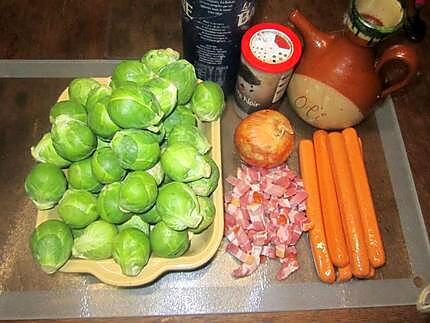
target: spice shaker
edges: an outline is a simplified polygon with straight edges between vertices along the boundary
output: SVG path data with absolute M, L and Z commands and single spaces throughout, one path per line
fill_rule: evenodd
M 247 30 L 242 39 L 241 44 L 241 62 L 238 73 L 234 95 L 237 104 L 235 108 L 238 115 L 242 118 L 251 113 L 262 109 L 273 108 L 277 108 L 288 84 L 295 66 L 301 57 L 302 49 L 301 43 L 297 35 L 287 26 L 275 23 L 262 23 L 254 26 Z
M 198 78 L 205 80 L 210 80 L 216 82 L 222 86 L 223 90 L 226 95 L 232 93 L 233 91 L 240 59 L 240 41 L 245 31 L 249 28 L 251 20 L 255 10 L 255 0 L 182 0 L 182 11 L 183 47 L 184 58 L 194 65 Z

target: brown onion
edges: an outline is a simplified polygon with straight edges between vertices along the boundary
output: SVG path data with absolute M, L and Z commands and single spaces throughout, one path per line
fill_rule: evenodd
M 295 134 L 293 129 L 288 119 L 281 113 L 275 110 L 264 109 L 266 110 L 260 110 L 251 114 L 241 121 L 235 131 L 234 138 L 235 144 L 243 161 L 250 165 L 259 167 L 270 168 L 277 166 L 285 162 L 288 158 L 293 149 Z

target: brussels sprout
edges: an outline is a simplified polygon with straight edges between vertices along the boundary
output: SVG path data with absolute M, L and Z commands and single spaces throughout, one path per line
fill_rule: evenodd
M 94 104 L 92 106 L 88 111 L 88 125 L 91 130 L 98 136 L 108 140 L 112 139 L 115 133 L 121 129 L 121 128 L 116 125 L 111 119 L 107 111 L 107 105 L 110 99 L 109 97 L 105 97 Z
M 152 250 L 154 254 L 160 257 L 167 258 L 173 258 L 178 257 L 182 255 L 189 249 L 190 243 L 188 236 L 188 232 L 186 230 L 182 231 L 177 231 L 170 228 L 163 222 L 158 222 L 153 228 L 150 233 L 150 242 Z
M 145 171 L 149 174 L 154 178 L 157 184 L 158 185 L 159 185 L 163 182 L 165 174 L 163 169 L 161 166 L 161 162 L 159 161 L 151 168 Z
M 163 169 L 168 176 L 175 181 L 186 182 L 194 181 L 203 177 L 208 178 L 211 173 L 211 167 L 205 160 L 203 156 L 199 154 L 195 148 L 189 145 L 181 143 L 174 143 L 176 144 L 169 145 L 161 155 L 161 164 Z
M 166 223 L 171 229 L 180 231 L 189 228 L 195 228 L 200 224 L 202 217 L 199 212 L 200 212 L 197 197 L 191 189 L 186 184 L 178 182 L 172 182 L 161 187 L 156 203 L 157 210 L 161 217 L 162 221 Z
M 83 234 L 84 230 L 85 229 L 71 229 L 74 240 L 75 239 L 79 237 Z
M 102 190 L 98 197 L 97 204 L 97 209 L 99 214 L 102 219 L 110 223 L 117 224 L 123 223 L 131 218 L 132 213 L 125 212 L 120 209 L 119 204 L 120 193 L 120 189 L 121 183 L 117 182 L 105 186 Z
M 120 161 L 117 156 L 111 148 L 107 147 L 96 150 L 91 159 L 91 163 L 93 172 L 95 176 L 101 183 L 106 184 L 116 182 L 122 180 L 126 173 L 126 172 L 121 166 Z
M 155 224 L 161 221 L 161 217 L 156 206 L 156 204 L 154 204 L 152 208 L 146 212 L 142 214 L 141 213 L 141 218 L 147 223 L 151 224 Z
M 159 103 L 162 111 L 165 116 L 169 115 L 172 112 L 176 105 L 177 99 L 177 89 L 175 85 L 169 81 L 165 79 L 157 77 L 145 83 L 145 87 L 155 96 Z
M 195 116 L 191 109 L 186 105 L 180 105 L 182 106 L 177 106 L 175 110 L 165 119 L 163 123 L 166 133 L 169 134 L 173 128 L 177 125 L 189 125 L 193 126 L 197 125 L 197 121 Z
M 195 126 L 191 125 L 176 125 L 172 130 L 168 136 L 168 143 L 169 145 L 177 143 L 184 143 L 192 146 L 197 149 L 200 154 L 204 154 L 210 150 L 211 146 L 208 140 L 205 136 L 200 129 Z
M 158 190 L 156 182 L 152 176 L 143 171 L 135 171 L 129 173 L 121 184 L 120 193 L 120 208 L 125 211 L 137 213 L 142 213 L 152 207 L 157 197 Z
M 49 120 L 52 125 L 58 116 L 62 115 L 66 115 L 74 119 L 81 121 L 85 123 L 87 122 L 87 113 L 84 106 L 74 101 L 67 100 L 58 102 L 51 108 L 49 116 Z
M 202 196 L 209 196 L 216 188 L 218 184 L 220 173 L 218 167 L 211 157 L 207 155 L 204 155 L 204 159 L 208 162 L 211 167 L 211 174 L 209 178 L 202 178 L 198 180 L 187 183 L 197 195 Z
M 173 83 L 176 87 L 178 91 L 178 104 L 184 104 L 188 102 L 191 98 L 195 88 L 197 81 L 195 70 L 193 65 L 184 59 L 180 59 L 169 64 L 165 66 L 160 70 L 159 75 L 160 77 L 168 80 Z
M 118 232 L 115 225 L 102 220 L 98 220 L 88 225 L 84 230 L 81 236 L 75 239 L 72 250 L 72 255 L 77 258 L 96 260 L 100 260 L 107 259 L 112 257 L 113 242 Z
M 135 228 L 127 228 L 119 233 L 114 240 L 113 249 L 113 260 L 120 265 L 122 273 L 127 276 L 135 276 L 139 274 L 148 261 L 151 253 L 150 242 L 147 236 L 141 231 Z
M 145 65 L 155 73 L 159 72 L 161 68 L 179 59 L 180 56 L 178 52 L 170 48 L 164 49 L 152 49 L 145 53 L 141 60 Z
M 156 136 L 149 132 L 144 130 L 131 129 L 128 129 L 117 132 L 112 140 L 111 145 L 114 152 L 118 158 L 123 168 L 135 170 L 145 170 L 154 166 L 160 158 L 160 148 Z
M 70 228 L 75 229 L 79 229 L 85 227 L 94 221 L 98 218 L 97 207 L 96 205 L 97 201 L 96 197 L 88 191 L 76 190 L 69 189 L 65 192 L 63 197 L 60 201 L 58 207 L 58 214 Z
M 53 145 L 51 135 L 49 132 L 43 135 L 43 136 L 36 146 L 31 147 L 31 154 L 35 160 L 41 162 L 45 163 L 49 163 L 61 168 L 64 168 L 70 166 L 71 162 L 65 159 L 58 154 Z
M 149 236 L 149 224 L 144 221 L 140 215 L 133 215 L 131 218 L 122 224 L 117 226 L 117 227 L 119 231 L 120 232 L 128 228 L 135 228 L 141 231 L 146 235 Z
M 115 86 L 115 88 L 131 82 L 141 86 L 155 76 L 155 75 L 146 65 L 139 61 L 135 60 L 125 60 L 116 65 L 113 71 L 112 80 Z
M 73 244 L 73 237 L 70 229 L 64 222 L 57 220 L 48 220 L 38 225 L 31 235 L 30 242 L 30 246 L 33 258 L 41 267 L 44 272 L 51 274 L 55 272 L 65 264 L 70 257 Z
M 107 107 L 109 115 L 113 121 L 116 124 L 123 128 L 134 128 L 141 129 L 156 125 L 159 123 L 163 115 L 162 111 L 158 102 L 154 95 L 149 91 L 134 85 L 125 85 L 114 89 Z
M 61 116 L 57 117 L 51 130 L 51 134 L 53 146 L 60 156 L 71 161 L 78 161 L 86 158 L 90 156 L 96 148 L 97 142 L 96 137 L 85 123 L 71 118 L 62 114 Z
M 99 87 L 100 85 L 96 80 L 89 78 L 77 78 L 72 81 L 69 85 L 68 90 L 69 97 L 70 99 L 79 103 L 83 106 L 85 107 L 86 105 L 89 94 L 93 89 Z
M 202 232 L 210 226 L 214 220 L 214 219 L 216 212 L 215 206 L 211 198 L 197 196 L 198 201 L 200 210 L 200 213 L 202 217 L 202 220 L 199 225 L 195 228 L 190 228 L 190 231 L 196 234 L 198 234 Z
M 110 97 L 112 93 L 112 88 L 108 86 L 103 85 L 99 85 L 101 86 L 92 89 L 88 95 L 87 103 L 86 104 L 86 109 L 89 113 L 98 102 Z
M 99 137 L 97 137 L 97 148 L 96 148 L 97 150 L 103 148 L 110 148 L 111 144 L 110 146 L 110 141 L 108 141 L 104 140 Z
M 88 158 L 74 163 L 68 168 L 67 177 L 70 187 L 77 190 L 85 190 L 94 193 L 98 193 L 103 188 L 103 184 L 98 181 L 94 174 L 92 170 L 91 162 L 91 158 Z
M 198 119 L 202 121 L 207 121 L 209 122 L 217 120 L 221 115 L 224 109 L 225 104 L 224 99 L 224 94 L 219 84 L 211 81 L 204 81 L 196 86 L 196 88 L 192 96 L 191 102 L 191 106 Z
M 25 190 L 27 194 L 39 210 L 51 209 L 61 199 L 67 188 L 67 181 L 61 169 L 54 165 L 46 163 L 40 163 L 35 165 L 25 179 Z

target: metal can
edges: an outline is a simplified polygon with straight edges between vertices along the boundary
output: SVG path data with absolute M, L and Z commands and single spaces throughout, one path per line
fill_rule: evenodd
M 289 27 L 275 23 L 262 23 L 254 26 L 247 30 L 242 39 L 241 44 L 241 63 L 238 73 L 234 95 L 237 105 L 235 108 L 238 115 L 243 118 L 248 114 L 263 109 L 276 108 L 284 94 L 293 71 L 302 54 L 302 45 L 297 35 Z
M 225 94 L 231 94 L 234 89 L 240 58 L 240 44 L 242 36 L 249 27 L 255 10 L 255 0 L 182 0 L 182 13 L 183 47 L 184 57 L 195 66 L 197 77 L 203 80 L 210 80 L 216 82 L 222 86 Z

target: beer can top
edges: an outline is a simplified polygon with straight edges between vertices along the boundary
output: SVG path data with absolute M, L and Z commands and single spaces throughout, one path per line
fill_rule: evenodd
M 270 73 L 282 73 L 291 69 L 296 65 L 300 58 L 302 53 L 302 46 L 300 40 L 293 30 L 284 25 L 276 23 L 260 23 L 247 30 L 242 39 L 241 44 L 241 49 L 244 59 L 254 68 Z

